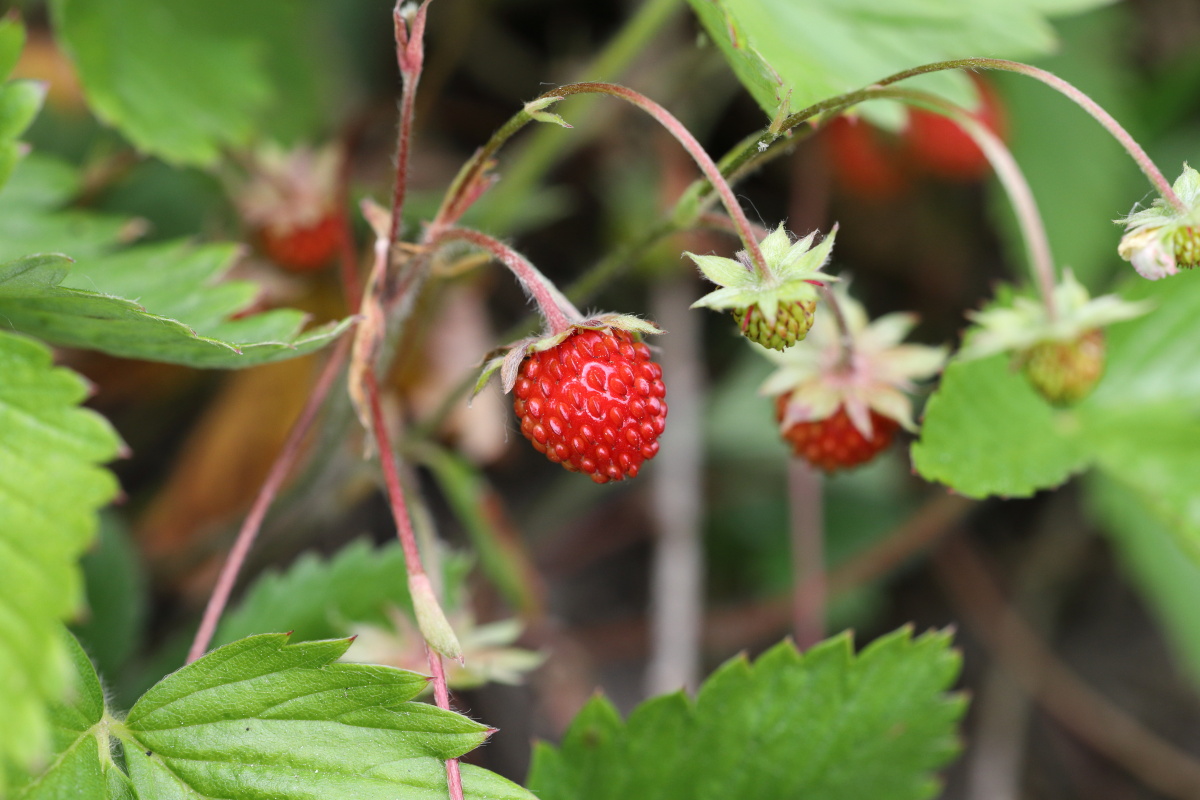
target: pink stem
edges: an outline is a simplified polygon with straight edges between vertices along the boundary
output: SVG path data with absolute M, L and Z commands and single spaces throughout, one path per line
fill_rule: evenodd
M 427 10 L 430 0 L 426 0 L 419 6 L 413 19 L 411 32 L 401 12 L 401 0 L 393 11 L 394 26 L 397 45 L 397 60 L 403 83 L 400 105 L 400 113 L 396 157 L 396 174 L 393 193 L 389 243 L 392 247 L 400 239 L 403 212 L 406 196 L 416 93 L 423 65 L 423 37 Z
M 513 273 L 534 299 L 546 321 L 550 334 L 562 333 L 584 317 L 558 289 L 523 256 L 503 243 L 483 233 L 465 228 L 452 228 L 441 232 L 436 240 L 431 245 L 435 247 L 449 241 L 465 241 L 491 253 Z
M 381 405 L 379 388 L 373 369 L 368 369 L 364 376 L 364 384 L 368 395 L 373 428 L 391 511 L 397 530 L 398 538 L 404 554 L 410 584 L 415 578 L 427 578 L 421 558 L 396 464 L 396 458 Z M 441 655 L 427 645 L 426 650 L 437 706 L 444 710 L 450 710 L 448 687 Z M 446 767 L 451 800 L 464 800 L 458 759 L 447 759 Z
M 962 108 L 939 97 L 924 92 L 901 89 L 884 88 L 869 91 L 869 98 L 891 98 L 903 100 L 930 108 L 951 118 L 973 139 L 990 162 L 1010 201 L 1022 233 L 1031 269 L 1038 283 L 1048 318 L 1051 322 L 1057 319 L 1058 312 L 1054 291 L 1057 284 L 1057 277 L 1048 237 L 1032 191 L 1023 173 L 1007 147 L 992 131 Z
M 817 291 L 832 313 L 839 332 L 839 341 L 841 352 L 839 363 L 844 368 L 850 368 L 854 363 L 855 340 L 847 318 L 835 292 L 824 284 L 816 284 Z
M 757 240 L 753 234 L 753 227 L 720 169 L 695 138 L 680 121 L 660 105 L 634 90 L 614 84 L 599 82 L 587 82 L 567 85 L 554 90 L 552 94 L 563 96 L 592 93 L 605 94 L 625 100 L 646 112 L 662 125 L 689 153 L 717 192 L 735 224 L 739 237 L 760 277 L 766 280 L 771 280 L 771 274 Z
M 187 662 L 191 663 L 203 655 L 211 641 L 240 571 L 262 525 L 264 519 L 281 486 L 298 459 L 303 441 L 344 362 L 352 339 L 344 336 L 340 340 L 321 373 L 300 415 L 290 430 L 287 440 L 272 466 L 254 502 L 237 535 L 234 545 L 221 569 L 216 585 L 208 602 L 200 625 L 188 654 Z
M 949 69 L 994 69 L 1012 72 L 1036 79 L 1054 89 L 1073 101 L 1102 125 L 1125 149 L 1162 197 L 1181 213 L 1190 211 L 1174 191 L 1172 186 L 1142 148 L 1124 128 L 1106 111 L 1087 95 L 1073 85 L 1053 74 L 1042 69 L 1014 61 L 986 58 L 970 58 L 931 64 L 905 71 L 884 79 L 876 85 L 883 86 L 918 75 Z
M 798 647 L 803 650 L 810 648 L 825 637 L 827 582 L 824 559 L 823 477 L 819 470 L 799 457 L 789 458 L 788 475 L 793 578 L 792 617 L 794 638 Z
M 427 645 L 426 651 L 433 680 L 435 702 L 438 707 L 444 709 L 450 709 L 448 685 L 441 657 Z M 458 759 L 447 759 L 446 764 L 446 770 L 449 793 L 451 800 L 464 800 L 464 795 L 460 767 Z

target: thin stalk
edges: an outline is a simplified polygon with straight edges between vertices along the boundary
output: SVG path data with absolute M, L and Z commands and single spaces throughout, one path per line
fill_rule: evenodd
M 840 349 L 839 365 L 843 368 L 850 369 L 854 363 L 855 347 L 854 336 L 844 311 L 834 291 L 824 284 L 818 284 L 816 288 L 821 297 L 832 313 L 839 332 L 838 338 Z
M 442 232 L 430 246 L 435 247 L 453 241 L 464 241 L 489 252 L 509 269 L 534 299 L 546 321 L 550 334 L 561 333 L 583 319 L 582 315 L 553 284 L 522 255 L 501 242 L 480 232 L 464 228 L 452 228 Z
M 582 99 L 572 107 L 572 118 L 578 120 L 579 132 L 567 136 L 553 126 L 543 126 L 533 133 L 506 169 L 504 179 L 496 188 L 490 201 L 488 216 L 482 228 L 503 232 L 509 228 L 522 201 L 549 169 L 566 152 L 585 144 L 594 129 L 586 123 L 591 119 L 591 101 Z M 611 81 L 624 72 L 631 62 L 646 50 L 647 46 L 684 4 L 679 0 L 644 0 L 618 33 L 590 63 L 578 73 L 578 80 Z
M 895 74 L 878 82 L 877 86 L 885 86 L 914 76 L 952 69 L 991 69 L 1012 72 L 1033 78 L 1056 90 L 1078 105 L 1104 127 L 1124 148 L 1161 196 L 1179 212 L 1185 213 L 1189 210 L 1174 191 L 1172 186 L 1142 148 L 1124 128 L 1105 110 L 1087 95 L 1070 83 L 1047 71 L 1023 63 L 1006 60 L 986 58 L 971 58 L 931 63 Z
M 402 87 L 396 156 L 396 175 L 394 183 L 389 236 L 389 245 L 392 249 L 400 238 L 402 229 L 403 211 L 406 198 L 416 93 L 424 60 L 423 36 L 429 0 L 424 0 L 412 17 L 410 30 L 408 21 L 402 13 L 402 0 L 394 8 L 393 15 L 398 65 L 402 80 Z
M 790 458 L 788 469 L 788 489 L 793 582 L 792 607 L 792 624 L 793 636 L 798 647 L 805 650 L 821 641 L 825 634 L 827 584 L 824 560 L 823 476 L 818 470 L 800 458 Z
M 221 569 L 217 582 L 206 606 L 201 623 L 188 653 L 187 662 L 191 663 L 203 655 L 212 639 L 244 562 L 259 533 L 266 515 L 282 484 L 298 460 L 302 445 L 347 356 L 351 339 L 343 335 L 339 340 L 334 350 L 319 376 L 300 415 L 292 426 L 284 445 L 274 462 L 238 533 L 233 546 Z
M 1046 230 L 1031 189 L 1021 169 L 1004 143 L 984 125 L 959 106 L 925 92 L 896 89 L 881 89 L 872 92 L 869 99 L 882 98 L 899 99 L 925 107 L 950 117 L 973 139 L 990 162 L 1008 197 L 1022 233 L 1030 268 L 1038 285 L 1050 321 L 1056 320 L 1058 315 L 1054 291 L 1057 284 L 1057 277 Z
M 403 552 L 410 585 L 419 582 L 428 583 L 429 579 L 424 569 L 396 464 L 396 459 L 381 403 L 379 389 L 374 371 L 368 369 L 363 378 L 369 402 L 373 430 L 391 511 L 397 530 L 397 535 Z M 437 706 L 444 710 L 450 710 L 449 696 L 442 656 L 427 645 L 426 650 Z M 450 800 L 464 800 L 458 759 L 448 759 L 446 763 Z
M 755 268 L 764 280 L 769 280 L 771 274 L 753 231 L 753 227 L 720 169 L 696 139 L 681 122 L 662 106 L 638 92 L 623 86 L 600 82 L 569 84 L 554 90 L 554 95 L 565 96 L 580 94 L 605 94 L 625 100 L 647 113 L 664 127 L 685 149 L 691 156 L 720 197 L 735 225 L 740 239 Z

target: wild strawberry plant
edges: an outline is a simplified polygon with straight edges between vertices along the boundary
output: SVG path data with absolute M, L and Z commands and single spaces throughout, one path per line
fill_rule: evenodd
M 900 438 L 919 477 L 971 498 L 1030 496 L 1088 471 L 1087 504 L 1104 516 L 1179 645 L 1200 665 L 1197 629 L 1181 611 L 1200 571 L 1172 554 L 1198 552 L 1196 372 L 1192 363 L 1200 176 L 1188 166 L 1173 184 L 1107 110 L 1050 71 L 1012 61 L 1051 50 L 1056 2 L 971 3 L 939 17 L 920 7 L 878 17 L 811 0 L 691 1 L 692 18 L 766 116 L 739 122 L 741 141 L 717 159 L 682 121 L 704 110 L 655 100 L 637 87 L 608 82 L 656 43 L 680 2 L 648 0 L 579 82 L 521 88 L 528 100 L 429 194 L 416 167 L 433 147 L 416 135 L 422 83 L 446 77 L 427 65 L 427 30 L 456 31 L 437 3 L 351 11 L 336 4 L 50 0 L 43 17 L 0 21 L 0 74 L 48 57 L 80 83 L 12 79 L 0 89 L 0 678 L 0 794 L 21 798 L 316 797 L 931 797 L 954 754 L 966 699 L 953 691 L 961 664 L 948 632 L 887 632 L 856 651 L 848 633 L 827 639 L 824 503 L 846 487 L 856 512 L 879 500 L 879 485 L 825 482 L 824 474 L 897 463 Z M 525 786 L 460 760 L 496 733 L 450 694 L 491 681 L 519 683 L 562 656 L 536 562 L 511 524 L 501 485 L 528 490 L 556 514 L 573 517 L 650 480 L 658 524 L 652 689 L 696 688 L 653 698 L 623 716 L 603 697 L 584 704 L 557 744 L 537 744 Z M 887 188 L 872 203 L 903 198 L 917 180 L 980 181 L 989 171 L 1033 280 L 999 287 L 980 310 L 961 310 L 962 342 L 909 342 L 919 317 L 906 309 L 868 314 L 871 274 L 851 282 L 839 250 L 873 234 L 852 224 L 777 218 L 754 223 L 733 186 L 778 157 L 810 147 L 833 158 L 835 183 Z M 268 463 L 238 484 L 238 534 L 204 540 L 211 508 L 180 515 L 171 492 L 202 490 L 185 477 L 107 511 L 122 494 L 109 461 L 140 458 L 146 419 L 121 419 L 121 433 L 86 402 L 89 382 L 59 361 L 95 369 L 85 352 L 194 370 L 237 370 L 310 358 L 290 427 L 273 440 Z M 728 661 L 701 684 L 700 489 L 700 356 L 679 366 L 690 306 L 724 312 L 705 316 L 745 374 L 712 394 L 730 462 L 755 460 L 755 431 L 767 431 L 775 459 L 792 450 L 786 499 L 794 533 L 784 618 L 797 640 Z M 1123 216 L 1100 257 L 1134 266 L 1114 287 L 1093 264 L 1059 266 L 1054 224 L 1074 195 L 1038 205 L 1056 179 L 1026 168 L 991 81 L 967 70 L 1031 80 L 1065 107 L 1073 101 L 1126 151 L 1158 196 Z M 606 103 L 662 135 L 669 201 L 647 203 L 638 155 L 621 179 L 637 190 L 608 212 L 633 230 L 566 291 L 521 250 L 542 215 L 572 215 L 535 186 L 561 154 L 590 133 L 585 101 Z M 377 547 L 362 539 L 258 577 L 234 597 L 271 510 L 300 534 L 281 551 L 296 553 L 325 531 L 360 524 L 329 509 L 379 483 L 397 541 Z M 385 31 L 401 80 L 395 151 L 371 145 L 372 115 L 356 114 L 352 25 Z M 495 373 L 524 440 L 577 477 L 523 462 L 515 482 L 453 416 L 489 402 Z M 174 580 L 207 596 L 205 608 L 140 646 L 146 574 L 124 528 L 131 523 L 157 591 Z M 483 330 L 482 268 L 502 265 L 533 300 L 538 316 L 502 338 Z M 211 215 L 166 214 L 157 195 L 140 205 L 164 231 L 125 211 L 95 207 L 141 170 L 161 170 L 147 186 L 174 188 L 188 210 L 207 193 L 228 196 Z M 267 411 L 237 430 L 248 437 L 279 421 L 287 384 L 242 394 Z M 82 165 L 53 153 L 55 129 L 84 130 L 94 142 Z M 760 473 L 729 468 L 711 495 L 753 485 Z M 1180 783 L 1130 756 L 1126 764 L 1157 789 Z M 653 322 L 639 296 L 636 263 L 654 276 Z M 454 550 L 443 540 L 448 516 L 472 545 Z M 529 125 L 526 153 L 509 157 L 510 140 Z M 745 514 L 735 526 L 748 544 L 761 532 Z M 598 293 L 613 310 L 580 312 Z M 436 486 L 446 510 L 427 501 L 424 484 Z M 956 565 L 978 578 L 968 548 Z M 152 379 L 131 381 L 140 395 L 155 392 Z

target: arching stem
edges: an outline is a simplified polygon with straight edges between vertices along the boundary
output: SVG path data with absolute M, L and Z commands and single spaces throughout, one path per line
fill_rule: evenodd
M 480 232 L 464 228 L 453 228 L 442 231 L 431 243 L 432 248 L 454 241 L 463 241 L 489 252 L 512 272 L 534 299 L 546 321 L 549 332 L 555 334 L 565 331 L 575 323 L 583 320 L 583 316 L 557 288 L 522 255 L 498 240 Z
M 1188 209 L 1172 188 L 1171 184 L 1134 139 L 1113 117 L 1086 94 L 1068 82 L 1049 72 L 1033 66 L 1008 60 L 985 58 L 971 58 L 932 63 L 901 72 L 879 81 L 877 86 L 884 86 L 922 74 L 952 69 L 991 69 L 1012 72 L 1030 77 L 1043 83 L 1059 92 L 1074 102 L 1095 119 L 1121 144 L 1161 196 L 1179 212 L 1186 213 Z
M 950 117 L 975 141 L 992 166 L 1011 203 L 1024 241 L 1031 270 L 1038 284 L 1049 321 L 1056 321 L 1058 314 L 1054 291 L 1057 284 L 1057 275 L 1046 230 L 1031 189 L 1021 169 L 1004 143 L 990 130 L 964 109 L 935 95 L 913 90 L 884 88 L 872 91 L 870 99 L 884 98 L 901 100 L 927 108 Z

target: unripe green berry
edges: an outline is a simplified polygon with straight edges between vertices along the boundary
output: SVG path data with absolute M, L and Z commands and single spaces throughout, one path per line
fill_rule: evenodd
M 1177 265 L 1181 267 L 1192 268 L 1200 264 L 1200 229 L 1193 226 L 1185 226 L 1179 228 L 1174 232 L 1172 244 Z
M 767 348 L 783 351 L 805 338 L 813 323 L 817 300 L 782 302 L 778 307 L 773 325 L 768 322 L 757 304 L 746 308 L 735 309 L 733 315 L 745 337 Z
M 1042 341 L 1018 355 L 1018 366 L 1023 370 L 1033 386 L 1046 400 L 1055 405 L 1072 405 L 1085 397 L 1091 392 L 1102 376 L 1105 363 L 1105 339 L 1101 329 L 1092 329 L 1069 341 Z

